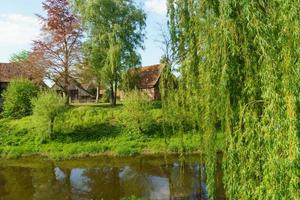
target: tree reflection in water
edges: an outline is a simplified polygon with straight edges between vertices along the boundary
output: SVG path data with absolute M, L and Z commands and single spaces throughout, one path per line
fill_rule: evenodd
M 53 199 L 57 200 L 64 199 L 80 200 L 89 199 L 118 199 L 134 195 L 140 197 L 145 197 L 151 199 L 207 199 L 207 192 L 205 182 L 205 167 L 199 160 L 197 156 L 188 158 L 183 162 L 179 162 L 176 157 L 171 157 L 166 160 L 162 157 L 141 157 L 132 158 L 92 158 L 69 161 L 57 162 L 40 160 L 37 158 L 29 158 L 13 161 L 1 161 L 0 166 L 0 200 L 24 200 L 28 199 L 42 200 Z M 221 193 L 218 199 L 224 199 Z M 222 185 L 220 191 L 223 192 Z M 218 176 L 217 179 L 222 180 Z M 222 173 L 217 174 L 222 175 Z

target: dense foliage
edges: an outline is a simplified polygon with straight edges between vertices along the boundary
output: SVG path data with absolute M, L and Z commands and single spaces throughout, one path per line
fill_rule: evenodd
M 299 15 L 300 5 L 298 1 L 288 0 L 261 1 L 257 0 L 249 1 L 228 0 L 222 1 L 205 0 L 201 1 L 169 0 L 168 4 L 173 47 L 177 53 L 177 59 L 181 66 L 181 74 L 178 94 L 174 98 L 169 100 L 170 104 L 182 112 L 181 116 L 188 115 L 193 119 L 194 130 L 203 136 L 203 149 L 207 155 L 208 171 L 208 184 L 210 192 L 210 199 L 214 199 L 214 173 L 216 132 L 221 129 L 225 134 L 227 143 L 224 158 L 224 181 L 228 198 L 233 199 L 297 199 L 297 185 L 299 181 L 297 174 L 296 159 L 299 154 L 297 133 L 299 129 L 299 79 L 300 75 L 299 56 Z
M 65 111 L 67 107 L 66 104 L 66 98 L 59 95 L 54 91 L 43 91 L 45 92 L 41 92 L 37 98 L 33 100 L 34 110 L 33 108 L 33 113 L 40 126 L 42 127 L 41 134 L 40 140 L 44 140 L 50 138 L 53 136 L 53 132 L 55 119 L 59 114 Z
M 121 78 L 121 74 L 129 68 L 134 67 L 140 63 L 140 56 L 138 52 L 138 48 L 143 48 L 144 32 L 146 15 L 142 9 L 138 8 L 132 0 L 97 0 L 93 1 L 73 0 L 83 20 L 87 34 L 87 39 L 85 42 L 85 57 L 88 64 L 97 71 L 100 71 L 102 82 L 109 88 L 111 104 L 116 106 L 116 99 L 117 89 L 120 83 Z
M 0 157 L 7 157 L 12 158 L 34 154 L 46 156 L 56 159 L 66 159 L 74 157 L 104 154 L 126 156 L 142 153 L 151 154 L 164 153 L 178 153 L 182 146 L 182 136 L 176 133 L 168 135 L 168 143 L 165 145 L 165 139 L 162 134 L 162 127 L 159 125 L 161 120 L 161 109 L 156 105 L 152 105 L 146 114 L 151 120 L 149 127 L 156 127 L 156 129 L 138 134 L 128 133 L 128 128 L 124 126 L 124 109 L 121 105 L 113 108 L 106 104 L 95 106 L 88 106 L 72 107 L 56 117 L 53 129 L 53 135 L 51 139 L 41 143 L 42 139 L 41 125 L 36 116 L 30 116 L 16 120 L 4 119 L 0 120 Z M 200 139 L 198 135 L 192 134 L 185 134 L 183 139 L 184 147 L 187 153 L 196 152 L 200 150 Z M 222 137 L 219 138 L 220 146 L 218 147 L 222 148 Z
M 32 114 L 32 104 L 31 102 L 32 98 L 36 97 L 38 92 L 38 87 L 28 80 L 19 79 L 17 80 L 13 80 L 9 85 L 7 89 L 3 94 L 3 99 L 4 99 L 2 116 L 4 117 L 17 118 L 21 118 L 28 115 Z
M 149 125 L 154 125 L 150 123 L 152 119 L 148 112 L 151 109 L 150 104 L 150 100 L 146 93 L 139 91 L 135 90 L 131 92 L 127 92 L 123 105 L 124 103 L 123 121 L 125 126 L 127 127 L 128 131 L 135 133 L 139 133 L 140 134 L 146 132 L 149 127 Z

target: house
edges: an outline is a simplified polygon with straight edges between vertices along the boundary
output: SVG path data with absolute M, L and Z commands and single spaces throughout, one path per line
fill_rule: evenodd
M 7 88 L 8 84 L 14 79 L 21 78 L 30 79 L 28 80 L 33 80 L 33 77 L 19 66 L 18 64 L 12 63 L 0 63 L 0 93 Z
M 40 85 L 45 86 L 44 82 L 39 79 L 38 79 L 35 77 L 27 70 L 19 64 L 13 63 L 0 63 L 0 105 L 2 105 L 2 97 L 1 99 L 2 94 L 12 80 L 15 79 L 21 78 L 30 80 L 39 84 Z
M 96 97 L 81 84 L 76 80 L 73 78 L 69 78 L 69 84 L 68 88 L 69 94 L 70 102 L 78 102 L 82 103 L 91 102 L 95 102 Z M 64 84 L 63 82 L 58 80 L 52 87 L 51 89 L 57 91 L 57 93 L 62 94 L 63 94 L 63 90 Z
M 154 65 L 137 68 L 132 69 L 133 73 L 137 76 L 137 82 L 136 86 L 138 90 L 139 89 L 146 92 L 149 96 L 151 100 L 160 100 L 161 96 L 160 93 L 159 84 L 162 71 L 164 65 L 158 64 Z
M 151 100 L 160 100 L 161 96 L 159 86 L 160 79 L 163 67 L 160 63 L 155 65 L 147 66 L 144 67 L 134 68 L 129 71 L 134 76 L 136 80 L 134 84 L 136 88 L 147 93 Z M 81 83 L 74 78 L 69 78 L 69 87 L 68 87 L 70 98 L 70 102 L 78 102 L 82 103 L 91 102 L 96 102 L 97 84 L 92 82 L 88 83 Z M 52 89 L 63 95 L 63 85 L 64 85 L 63 81 L 56 81 L 56 85 L 55 83 L 52 87 Z M 106 89 L 101 87 L 99 91 L 99 100 L 103 97 L 106 92 Z M 125 91 L 120 90 L 118 92 L 118 97 L 123 100 Z

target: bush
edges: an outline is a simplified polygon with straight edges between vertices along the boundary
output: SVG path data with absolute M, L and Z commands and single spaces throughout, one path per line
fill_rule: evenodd
M 38 87 L 34 85 L 31 81 L 22 79 L 17 79 L 19 80 L 13 80 L 9 85 L 7 89 L 3 94 L 4 103 L 3 106 L 3 114 L 2 112 L 3 117 L 8 118 L 21 118 L 32 114 L 32 104 L 31 102 L 32 98 L 36 97 L 38 93 Z
M 141 133 L 146 132 L 148 128 L 151 123 L 152 119 L 150 111 L 151 110 L 151 106 L 149 97 L 144 92 L 133 90 L 135 91 L 132 91 L 127 94 L 123 103 L 124 105 L 124 109 L 123 116 L 122 116 L 124 124 L 126 127 L 130 132 Z
M 33 113 L 39 122 L 39 123 L 43 129 L 46 134 L 47 135 L 43 135 L 41 139 L 44 140 L 52 137 L 55 118 L 61 113 L 65 111 L 67 107 L 66 104 L 67 100 L 63 97 L 58 95 L 56 92 L 52 91 L 45 91 L 41 93 L 40 93 L 38 97 L 39 98 L 34 99 L 33 102 L 34 106 Z

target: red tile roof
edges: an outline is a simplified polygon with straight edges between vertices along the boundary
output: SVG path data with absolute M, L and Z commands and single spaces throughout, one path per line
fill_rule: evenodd
M 141 89 L 153 88 L 158 83 L 161 73 L 162 69 L 162 65 L 158 64 L 155 65 L 147 66 L 134 69 L 136 73 L 138 73 L 139 80 L 138 87 Z
M 18 64 L 12 63 L 0 63 L 0 82 L 12 82 L 10 81 L 17 78 L 21 78 L 32 79 L 32 76 L 24 71 Z

